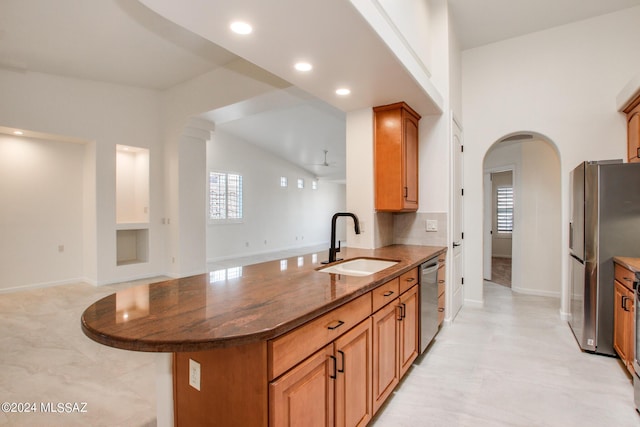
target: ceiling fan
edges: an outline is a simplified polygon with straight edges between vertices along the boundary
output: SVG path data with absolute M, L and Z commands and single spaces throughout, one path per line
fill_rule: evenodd
M 335 164 L 337 163 L 333 162 L 329 163 L 327 160 L 328 150 L 325 149 L 323 150 L 324 154 L 324 159 L 323 163 L 314 163 L 310 164 L 310 166 L 314 166 L 331 167 L 335 167 Z

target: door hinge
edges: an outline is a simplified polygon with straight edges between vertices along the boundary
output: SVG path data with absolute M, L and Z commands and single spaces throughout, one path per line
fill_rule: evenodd
M 464 196 L 464 190 L 462 187 L 461 191 L 461 195 Z
M 461 145 L 461 152 L 464 152 L 464 145 Z
M 464 232 L 462 232 L 461 235 L 461 239 L 464 239 Z
M 461 277 L 461 284 L 464 285 L 464 277 Z

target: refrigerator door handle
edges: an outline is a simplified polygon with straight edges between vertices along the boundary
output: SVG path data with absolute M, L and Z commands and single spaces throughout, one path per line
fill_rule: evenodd
M 569 248 L 572 249 L 573 249 L 573 224 L 571 221 L 569 224 Z

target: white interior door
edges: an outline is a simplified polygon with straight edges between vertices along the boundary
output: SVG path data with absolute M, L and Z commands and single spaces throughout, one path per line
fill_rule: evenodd
M 451 282 L 450 293 L 451 297 L 450 302 L 451 313 L 448 317 L 453 320 L 462 306 L 464 300 L 463 281 L 463 182 L 463 153 L 462 130 L 454 118 L 452 116 L 452 136 L 453 182 L 452 213 L 453 217 L 452 226 L 452 247 L 450 257 L 450 264 L 452 272 L 450 278 Z

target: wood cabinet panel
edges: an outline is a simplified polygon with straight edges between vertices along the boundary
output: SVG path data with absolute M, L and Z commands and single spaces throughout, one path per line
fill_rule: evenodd
M 336 341 L 334 345 L 337 368 L 337 377 L 335 383 L 335 427 L 354 427 L 365 426 L 371 419 L 373 415 L 372 400 L 372 332 L 371 319 L 368 318 Z
M 637 106 L 627 114 L 627 136 L 628 158 L 629 162 L 640 162 L 640 105 Z
M 390 302 L 396 299 L 400 294 L 400 281 L 398 277 L 380 286 L 372 291 L 372 312 L 376 311 Z
M 632 372 L 633 368 L 634 346 L 633 348 L 634 338 L 634 304 L 633 293 L 621 283 L 615 280 L 614 285 L 614 348 L 627 368 Z
M 371 293 L 369 292 L 348 303 L 343 305 L 324 315 L 305 324 L 282 336 L 268 342 L 269 368 L 269 380 L 276 378 L 320 348 L 331 342 L 370 315 L 371 311 Z
M 198 352 L 184 352 L 174 353 L 173 362 L 174 394 L 174 417 L 176 426 L 267 426 L 268 418 L 268 393 L 266 373 L 266 343 L 260 342 L 239 346 L 209 350 Z M 189 385 L 189 359 L 192 359 L 200 364 L 200 391 Z
M 334 384 L 332 380 L 334 365 L 330 362 L 333 355 L 333 344 L 331 344 L 316 353 L 277 380 L 271 383 L 269 387 L 270 411 L 270 426 L 275 427 L 306 426 L 322 427 L 334 425 Z
M 374 414 L 379 409 L 391 393 L 399 381 L 398 360 L 398 344 L 397 333 L 398 335 L 397 319 L 399 316 L 399 308 L 394 302 L 384 307 L 372 316 L 373 320 L 373 402 Z
M 416 211 L 418 207 L 418 145 L 419 141 L 418 130 L 419 115 L 404 102 L 374 108 L 374 148 L 375 202 L 376 210 L 393 212 Z
M 399 321 L 399 375 L 401 379 L 411 366 L 412 362 L 416 359 L 419 353 L 419 332 L 418 328 L 419 310 L 419 287 L 415 286 L 401 295 L 399 302 L 401 309 L 401 317 Z

